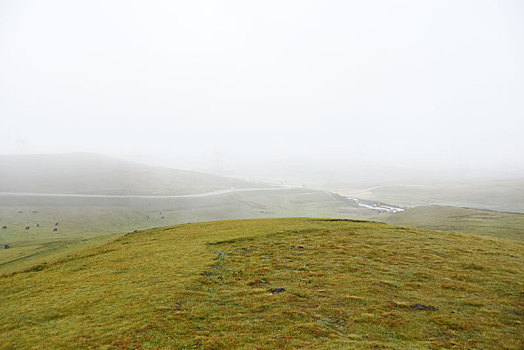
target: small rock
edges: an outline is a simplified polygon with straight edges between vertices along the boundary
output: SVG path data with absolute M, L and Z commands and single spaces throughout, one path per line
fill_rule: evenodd
M 437 308 L 431 305 L 425 305 L 416 303 L 416 304 L 411 305 L 410 307 L 417 310 L 431 311 L 435 311 L 438 310 Z
M 269 292 L 273 294 L 278 294 L 286 291 L 286 289 L 284 288 L 270 288 L 272 289 L 268 289 L 268 293 Z

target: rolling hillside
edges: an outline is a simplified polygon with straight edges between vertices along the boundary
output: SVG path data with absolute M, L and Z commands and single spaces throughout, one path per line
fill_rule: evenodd
M 395 349 L 482 348 L 523 349 L 524 305 L 522 300 L 524 273 L 524 244 L 517 242 L 487 239 L 469 235 L 404 228 L 369 222 L 297 218 L 214 222 L 161 228 L 128 234 L 111 243 L 71 254 L 57 263 L 40 265 L 21 273 L 1 277 L 0 296 L 3 311 L 0 326 L 0 348 L 154 348 L 247 349 L 302 348 L 391 348 Z
M 478 208 L 492 210 L 518 212 L 524 213 L 524 178 L 486 181 L 476 180 L 439 182 L 435 181 L 419 182 L 414 181 L 401 184 L 390 184 L 382 185 L 380 183 L 368 184 L 366 188 L 340 184 L 326 187 L 326 189 L 358 198 L 389 203 L 409 207 L 437 205 Z
M 511 213 L 477 209 L 443 206 L 429 206 L 425 207 L 417 207 L 393 214 L 379 216 L 375 219 L 395 225 L 399 225 L 445 231 L 451 231 L 493 237 L 524 241 L 524 214 L 516 213 Z
M 363 210 L 350 206 L 355 204 L 342 197 L 325 192 L 300 189 L 271 190 L 224 193 L 210 196 L 173 198 L 127 198 L 31 196 L 0 196 L 0 227 L 7 227 L 0 230 L 0 248 L 8 243 L 10 249 L 0 249 L 0 274 L 12 272 L 49 260 L 51 254 L 54 260 L 59 252 L 64 253 L 65 246 L 80 244 L 86 244 L 85 240 L 109 234 L 120 234 L 132 231 L 191 222 L 233 219 L 268 218 L 296 216 L 353 217 Z M 343 207 L 344 213 L 340 212 Z
M 217 190 L 236 188 L 268 187 L 260 183 L 253 183 L 241 180 L 188 171 L 157 167 L 153 167 L 96 154 L 84 153 L 73 153 L 69 154 L 35 155 L 0 155 L 0 192 L 30 192 L 47 193 L 129 195 L 178 195 L 211 192 Z

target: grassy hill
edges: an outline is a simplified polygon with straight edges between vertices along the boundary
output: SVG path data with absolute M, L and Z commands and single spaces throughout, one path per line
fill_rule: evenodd
M 465 208 L 444 206 L 429 206 L 425 207 L 417 207 L 393 214 L 376 217 L 376 219 L 382 221 L 395 225 L 399 225 L 445 231 L 453 231 L 467 233 L 484 236 L 504 238 L 513 240 L 524 241 L 524 214 Z
M 0 196 L 0 228 L 6 225 L 7 229 L 0 229 L 0 248 L 9 243 L 10 249 L 0 249 L 0 274 L 17 271 L 56 257 L 76 245 L 84 246 L 89 238 L 90 244 L 100 240 L 90 240 L 95 237 L 184 223 L 231 219 L 265 218 L 299 216 L 348 217 L 354 216 L 350 209 L 359 210 L 350 207 L 353 203 L 342 197 L 325 192 L 299 189 L 226 193 L 217 196 L 186 198 L 90 198 L 27 196 Z M 344 213 L 340 213 L 340 208 L 344 208 Z
M 147 195 L 175 195 L 201 193 L 224 189 L 241 188 L 266 187 L 263 184 L 195 172 L 148 166 L 101 155 L 86 153 L 73 153 L 69 154 L 33 155 L 0 155 L 0 192 L 74 193 L 78 194 Z
M 522 349 L 524 328 L 523 280 L 524 276 L 524 245 L 519 242 L 487 239 L 470 235 L 405 228 L 370 222 L 296 218 L 213 222 L 181 225 L 132 233 L 99 247 L 72 254 L 57 263 L 38 266 L 22 273 L 1 277 L 0 296 L 3 311 L 0 326 L 0 348 L 233 348 L 237 349 L 308 348 L 493 348 Z

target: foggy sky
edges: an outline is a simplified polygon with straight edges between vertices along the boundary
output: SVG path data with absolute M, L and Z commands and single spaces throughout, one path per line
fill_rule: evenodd
M 424 166 L 489 168 L 503 167 L 524 169 L 524 1 L 388 1 L 48 1 L 0 0 L 0 153 L 98 152 L 147 159 L 170 159 L 173 166 L 203 168 L 210 167 L 222 157 L 252 162 L 276 159 L 330 159 Z

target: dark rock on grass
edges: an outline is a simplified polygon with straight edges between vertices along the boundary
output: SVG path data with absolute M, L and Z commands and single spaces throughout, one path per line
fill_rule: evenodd
M 425 305 L 416 303 L 410 306 L 412 309 L 424 311 L 436 311 L 439 310 L 435 307 L 431 305 Z
M 270 288 L 272 289 L 268 289 L 268 293 L 269 292 L 273 294 L 278 294 L 286 291 L 286 289 L 284 288 Z

